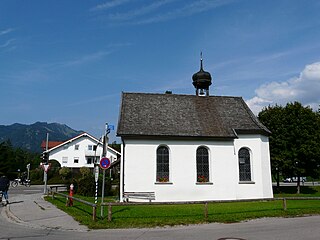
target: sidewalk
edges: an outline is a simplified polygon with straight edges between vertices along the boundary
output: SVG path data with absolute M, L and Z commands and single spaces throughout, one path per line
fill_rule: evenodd
M 58 209 L 53 205 L 43 199 L 43 193 L 37 193 L 35 194 L 23 194 L 12 196 L 8 205 L 0 208 L 2 216 L 9 221 L 34 228 L 58 229 L 72 231 L 88 231 L 88 227 L 81 225 L 70 216 L 64 212 Z

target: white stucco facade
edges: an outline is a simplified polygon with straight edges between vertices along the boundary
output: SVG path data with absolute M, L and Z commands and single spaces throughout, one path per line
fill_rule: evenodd
M 151 140 L 123 139 L 122 152 L 120 194 L 121 198 L 124 192 L 155 192 L 155 201 L 159 202 L 227 200 L 254 199 L 273 198 L 270 163 L 269 146 L 268 137 L 260 134 L 239 134 L 237 139 L 223 140 Z M 162 183 L 156 181 L 156 154 L 158 146 L 166 146 L 169 150 L 169 182 Z M 202 146 L 208 149 L 209 157 L 209 181 L 204 183 L 197 182 L 196 157 L 197 148 Z M 249 149 L 250 155 L 251 181 L 239 181 L 239 162 L 238 153 L 241 148 Z
M 86 133 L 84 133 L 59 145 L 53 148 L 48 150 L 49 154 L 49 160 L 56 160 L 60 163 L 62 167 L 76 168 L 85 167 L 93 168 L 94 166 L 95 158 L 98 162 L 102 155 L 102 143 L 97 139 Z M 120 154 L 120 153 L 113 149 L 108 147 L 106 155 L 110 160 L 112 162 L 116 161 Z

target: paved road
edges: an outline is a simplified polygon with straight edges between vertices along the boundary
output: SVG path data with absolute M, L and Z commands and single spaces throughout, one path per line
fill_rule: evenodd
M 142 240 L 167 240 L 171 239 L 180 240 L 192 240 L 196 239 L 203 240 L 233 239 L 260 240 L 299 240 L 303 239 L 308 240 L 320 240 L 320 216 L 314 216 L 295 218 L 272 218 L 255 220 L 233 224 L 210 224 L 162 228 L 148 229 L 101 230 L 70 231 L 27 224 L 23 222 L 12 222 L 7 218 L 5 209 L 1 207 L 0 228 L 0 239 L 39 239 L 72 239 L 83 240 L 94 239 L 129 240 L 133 239 Z M 20 193 L 29 194 L 24 198 L 29 199 L 35 196 L 39 196 L 40 187 L 32 187 L 29 189 L 22 188 L 13 190 L 9 193 L 13 199 L 24 195 Z M 27 204 L 27 200 L 24 200 L 16 205 L 23 204 Z M 47 219 L 42 219 L 43 223 Z M 12 204 L 12 208 L 16 206 Z M 28 204 L 32 203 L 30 200 Z
M 147 229 L 117 230 L 97 230 L 85 232 L 62 231 L 50 229 L 46 229 L 28 228 L 24 226 L 13 224 L 9 224 L 0 218 L 0 239 L 8 239 L 13 240 L 22 238 L 26 240 L 31 239 L 76 239 L 80 240 L 95 239 L 103 239 L 122 240 L 126 239 L 147 240 L 167 240 L 171 239 L 178 240 L 192 240 L 196 239 L 201 240 L 225 239 L 270 240 L 303 240 L 319 240 L 320 233 L 319 229 L 320 217 L 305 217 L 294 219 L 263 219 L 251 221 L 243 223 L 233 224 L 211 224 L 194 226 L 169 228 Z

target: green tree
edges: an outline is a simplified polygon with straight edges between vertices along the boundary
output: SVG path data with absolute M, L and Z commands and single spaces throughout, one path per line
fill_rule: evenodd
M 121 152 L 121 144 L 116 143 L 116 141 L 112 142 L 110 145 L 109 143 L 109 147 L 113 148 L 114 149 L 119 152 Z
M 36 168 L 39 166 L 40 160 L 39 154 L 35 153 L 32 153 L 26 150 L 24 150 L 20 148 L 13 148 L 12 144 L 11 144 L 10 140 L 6 140 L 8 141 L 1 142 L 0 145 L 0 172 L 1 174 L 5 174 L 11 179 L 18 177 L 18 170 L 19 168 L 21 173 L 27 171 L 26 167 L 30 162 L 31 168 L 32 169 Z
M 271 167 L 274 177 L 277 181 L 277 185 L 279 188 L 279 171 L 283 172 L 286 167 L 284 166 L 288 165 L 283 155 L 283 151 L 285 144 L 286 139 L 284 135 L 285 129 L 283 120 L 284 118 L 283 113 L 284 115 L 283 107 L 277 105 L 275 106 L 266 108 L 259 113 L 259 119 L 272 133 L 269 138 L 270 144 L 270 149 Z
M 298 176 L 297 188 L 297 192 L 300 193 L 300 176 L 314 176 L 318 173 L 320 146 L 319 148 L 320 138 L 320 129 L 319 112 L 313 112 L 310 107 L 303 107 L 298 101 L 293 103 L 289 103 L 284 107 L 278 106 L 268 107 L 262 110 L 259 114 L 259 119 L 272 133 L 270 137 L 270 153 L 272 166 L 272 170 L 275 174 L 277 168 L 284 176 Z

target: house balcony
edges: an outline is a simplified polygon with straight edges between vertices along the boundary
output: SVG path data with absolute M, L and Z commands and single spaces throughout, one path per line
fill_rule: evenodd
M 85 150 L 85 156 L 88 157 L 95 157 L 96 156 L 97 157 L 101 156 L 102 152 L 101 150 L 95 150 L 97 151 L 89 150 Z

